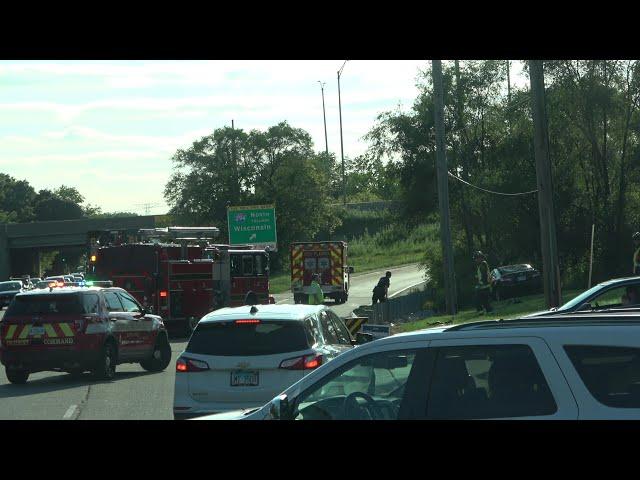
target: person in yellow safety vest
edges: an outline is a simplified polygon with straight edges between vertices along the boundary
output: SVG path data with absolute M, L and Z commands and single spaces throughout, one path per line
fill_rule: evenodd
M 320 305 L 324 303 L 324 295 L 321 287 L 319 283 L 320 278 L 320 274 L 313 274 L 312 281 L 310 285 L 310 290 L 308 302 L 309 305 Z
M 475 287 L 476 299 L 476 305 L 477 311 L 482 312 L 483 307 L 487 313 L 494 311 L 493 310 L 489 302 L 491 282 L 490 270 L 484 254 L 480 251 L 476 251 L 473 258 L 474 258 L 476 265 L 476 283 Z
M 633 269 L 632 271 L 633 275 L 640 275 L 640 232 L 635 232 L 632 237 L 634 243 L 635 249 L 633 256 Z

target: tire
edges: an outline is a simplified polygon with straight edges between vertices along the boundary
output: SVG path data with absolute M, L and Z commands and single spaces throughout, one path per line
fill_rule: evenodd
M 107 380 L 111 380 L 115 377 L 117 358 L 115 347 L 113 342 L 107 342 L 103 347 L 101 355 L 95 367 L 92 371 L 93 374 L 96 379 Z
M 29 372 L 24 370 L 10 369 L 6 367 L 6 375 L 9 381 L 13 384 L 25 384 L 27 381 L 29 376 Z
M 150 359 L 140 362 L 141 367 L 146 370 L 152 372 L 158 372 L 166 369 L 171 362 L 172 354 L 171 347 L 165 335 L 163 335 L 158 337 L 153 353 Z

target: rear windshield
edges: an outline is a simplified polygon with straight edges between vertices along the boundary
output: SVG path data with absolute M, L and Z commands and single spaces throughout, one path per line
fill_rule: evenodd
M 20 290 L 22 286 L 22 282 L 2 282 L 4 283 L 0 283 L 0 291 L 7 291 Z
M 80 303 L 78 294 L 74 293 L 67 294 L 31 295 L 17 295 L 5 314 L 5 318 L 20 315 L 53 314 L 80 314 L 85 313 L 82 304 Z
M 291 321 L 265 321 L 258 324 L 237 324 L 233 321 L 228 322 L 202 323 L 197 326 L 185 351 L 199 354 L 225 356 L 247 356 L 268 355 L 305 350 L 310 347 L 310 340 L 302 323 Z

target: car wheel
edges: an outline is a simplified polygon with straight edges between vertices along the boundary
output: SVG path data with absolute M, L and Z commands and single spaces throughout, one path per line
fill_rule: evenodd
M 98 379 L 107 380 L 111 380 L 115 377 L 116 367 L 116 352 L 112 342 L 107 342 L 103 347 L 102 353 L 95 367 L 92 371 L 93 375 Z
M 14 384 L 25 384 L 27 381 L 29 376 L 29 372 L 25 370 L 16 369 L 12 369 L 6 368 L 6 375 L 9 381 Z
M 168 366 L 171 361 L 172 353 L 170 344 L 164 335 L 158 337 L 153 353 L 150 359 L 149 359 L 139 363 L 146 371 L 156 372 L 164 370 Z

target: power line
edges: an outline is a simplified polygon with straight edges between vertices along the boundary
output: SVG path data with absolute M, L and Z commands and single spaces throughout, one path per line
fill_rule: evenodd
M 517 196 L 530 194 L 539 192 L 535 190 L 524 192 L 510 193 L 500 192 L 489 190 L 472 184 L 459 177 L 448 171 L 449 176 L 454 178 L 467 185 L 487 193 L 506 196 Z

